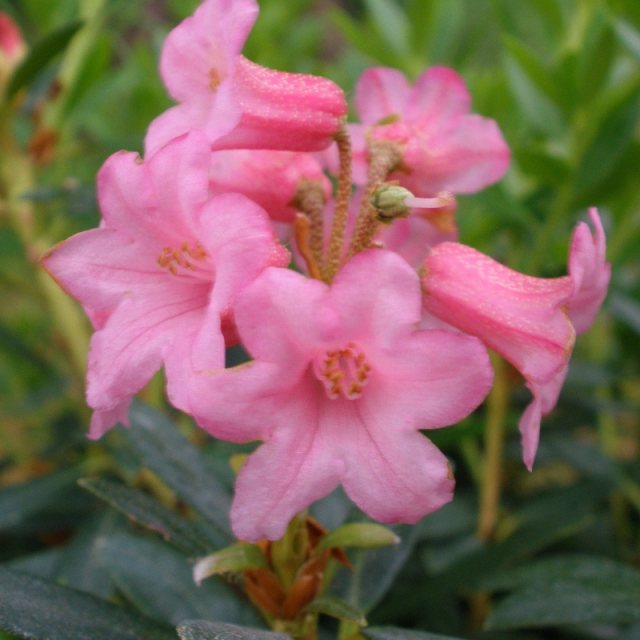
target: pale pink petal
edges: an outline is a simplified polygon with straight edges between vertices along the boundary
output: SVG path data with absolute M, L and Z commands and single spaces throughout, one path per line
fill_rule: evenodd
M 606 260 L 606 239 L 600 218 L 596 209 L 592 208 L 588 211 L 595 231 L 594 236 L 588 225 L 583 222 L 579 223 L 574 230 L 570 246 L 569 263 L 569 272 L 574 284 L 574 291 L 569 302 L 569 316 L 578 334 L 583 333 L 589 329 L 605 298 L 611 276 L 611 265 Z
M 409 218 L 395 220 L 392 224 L 383 226 L 375 238 L 382 243 L 384 248 L 399 254 L 414 268 L 420 267 L 432 247 L 442 242 L 457 240 L 457 230 L 454 222 L 452 230 L 440 228 L 426 218 L 414 212 Z
M 420 433 L 398 429 L 396 424 L 380 420 L 376 413 L 369 413 L 366 403 L 351 403 L 343 400 L 340 405 L 336 403 L 328 404 L 324 421 L 331 424 L 333 434 L 340 434 L 338 451 L 347 464 L 342 480 L 346 493 L 363 511 L 375 519 L 385 523 L 413 523 L 450 501 L 453 496 L 454 481 L 451 477 L 446 457 Z
M 399 70 L 381 67 L 368 68 L 360 77 L 356 86 L 355 103 L 357 111 L 363 124 L 372 125 L 383 119 L 391 117 L 400 117 L 405 116 L 410 93 L 410 87 L 404 75 Z
M 371 364 L 376 373 L 371 375 L 371 382 L 365 389 L 360 402 L 367 407 L 371 415 L 378 415 L 381 422 L 394 423 L 394 428 L 402 431 L 445 427 L 462 420 L 480 405 L 490 390 L 493 380 L 493 372 L 486 349 L 479 339 L 464 334 L 438 330 L 421 330 L 398 340 L 386 351 L 377 353 Z
M 305 182 L 314 182 L 320 184 L 328 200 L 331 193 L 331 185 L 322 170 L 320 165 L 311 155 L 284 151 L 244 150 L 215 151 L 211 158 L 210 195 L 232 192 L 242 193 L 265 209 L 273 221 L 292 222 L 297 210 L 294 201 L 299 186 Z
M 79 233 L 53 247 L 42 259 L 42 264 L 63 289 L 92 311 L 111 310 L 127 295 L 145 290 L 160 293 L 166 282 L 167 272 L 159 267 L 157 260 L 161 249 L 144 245 L 116 229 L 94 229 Z
M 313 502 L 327 495 L 337 486 L 344 467 L 342 456 L 336 454 L 335 444 L 330 441 L 328 432 L 319 424 L 317 394 L 302 388 L 294 390 L 295 396 L 287 401 L 278 412 L 278 429 L 246 462 L 237 477 L 234 500 L 231 512 L 231 520 L 233 531 L 239 539 L 254 542 L 261 538 L 275 540 L 282 537 L 290 520 Z M 309 380 L 301 382 L 301 388 L 309 384 Z
M 144 142 L 144 152 L 145 158 L 149 158 L 168 143 L 192 130 L 204 131 L 207 123 L 207 118 L 210 108 L 210 100 L 199 99 L 189 103 L 183 103 L 168 109 L 155 118 L 148 127 Z
M 114 426 L 117 424 L 121 424 L 125 426 L 129 426 L 128 415 L 129 409 L 131 402 L 130 397 L 117 405 L 113 409 L 105 410 L 97 410 L 92 413 L 89 430 L 87 436 L 90 440 L 98 440 Z
M 435 128 L 457 116 L 467 114 L 471 106 L 471 98 L 463 80 L 453 69 L 445 67 L 432 67 L 420 75 L 412 89 L 407 101 L 406 120 L 427 123 Z
M 527 386 L 532 393 L 533 399 L 523 413 L 519 422 L 524 463 L 530 471 L 532 470 L 539 441 L 540 426 L 541 418 L 552 410 L 556 404 L 569 367 L 565 365 L 549 380 L 542 384 L 527 381 Z
M 204 0 L 194 13 L 171 31 L 164 42 L 160 63 L 160 73 L 170 94 L 176 101 L 183 102 L 199 98 L 205 93 L 212 93 L 216 90 L 215 84 L 223 82 L 233 71 L 237 56 L 240 52 L 257 16 L 258 8 L 256 0 Z
M 159 152 L 146 159 L 145 174 L 146 186 L 153 196 L 155 206 L 153 211 L 154 223 L 160 229 L 160 233 L 165 232 L 167 240 L 175 242 L 176 238 L 190 239 L 197 236 L 196 212 L 209 198 L 209 166 L 210 152 L 208 139 L 201 132 L 193 131 L 172 141 Z
M 343 91 L 334 83 L 325 78 L 304 74 L 294 74 L 277 71 L 263 67 L 241 57 L 235 68 L 233 80 L 237 108 L 241 113 L 240 122 L 231 132 L 216 139 L 212 148 L 217 149 L 249 148 L 276 149 L 295 151 L 316 151 L 329 147 L 347 112 L 347 106 Z
M 575 334 L 564 310 L 572 290 L 572 283 L 569 277 L 549 279 L 531 277 L 511 270 L 472 248 L 456 243 L 443 243 L 436 246 L 425 261 L 425 275 L 423 279 L 425 309 L 434 315 L 468 333 L 476 336 L 511 362 L 528 379 L 546 381 L 565 365 L 572 351 Z
M 257 361 L 230 368 L 197 373 L 190 382 L 190 412 L 201 427 L 217 438 L 233 442 L 247 442 L 269 439 L 281 422 L 280 412 L 288 406 L 289 401 L 298 397 L 294 390 L 299 385 L 304 371 L 299 370 L 297 375 L 286 366 Z
M 111 409 L 139 391 L 162 365 L 163 357 L 172 349 L 177 338 L 202 322 L 208 297 L 209 285 L 205 283 L 187 286 L 174 284 L 172 288 L 168 286 L 164 296 L 157 299 L 125 299 L 110 316 L 103 328 L 94 334 L 91 341 L 89 357 L 87 397 L 89 405 L 96 409 L 105 410 Z
M 340 312 L 342 329 L 346 339 L 351 339 L 350 334 L 363 337 L 369 342 L 382 347 L 392 341 L 398 332 L 405 332 L 420 319 L 421 298 L 420 283 L 415 271 L 399 256 L 391 252 L 378 249 L 372 249 L 356 255 L 339 271 L 332 284 L 330 295 L 332 306 Z
M 416 126 L 414 133 L 408 140 L 404 155 L 404 162 L 410 171 L 393 174 L 401 183 L 417 195 L 433 194 L 445 190 L 457 193 L 473 193 L 497 181 L 505 175 L 510 162 L 510 152 L 495 121 L 475 115 L 468 115 L 450 120 L 445 125 L 420 129 Z M 385 135 L 383 128 L 378 135 Z
M 292 371 L 292 375 L 311 360 L 313 350 L 334 332 L 338 322 L 335 312 L 327 304 L 328 287 L 320 281 L 307 278 L 289 269 L 267 268 L 239 297 L 236 306 L 236 324 L 243 343 L 251 355 L 257 359 L 275 363 L 287 363 Z

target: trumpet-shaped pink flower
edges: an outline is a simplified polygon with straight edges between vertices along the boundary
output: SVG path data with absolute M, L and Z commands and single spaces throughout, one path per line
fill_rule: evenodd
M 459 193 L 475 192 L 497 181 L 506 173 L 510 160 L 510 152 L 495 121 L 470 113 L 470 97 L 462 78 L 451 69 L 443 67 L 432 67 L 423 73 L 411 88 L 402 72 L 387 68 L 370 68 L 361 76 L 356 89 L 356 105 L 362 124 L 350 126 L 354 141 L 354 175 L 361 184 L 366 177 L 366 136 L 397 142 L 403 147 L 403 167 L 391 176 L 417 195 L 432 195 L 444 190 Z
M 239 193 L 208 197 L 210 151 L 207 140 L 196 132 L 171 142 L 144 164 L 135 153 L 119 152 L 106 161 L 98 177 L 98 195 L 103 218 L 101 227 L 78 234 L 56 246 L 43 260 L 44 266 L 68 292 L 80 301 L 97 328 L 90 345 L 87 398 L 94 411 L 89 436 L 97 439 L 117 421 L 124 422 L 131 399 L 164 363 L 170 399 L 177 407 L 185 407 L 189 380 L 196 370 L 224 367 L 225 329 L 232 333 L 233 302 L 239 290 L 254 279 L 267 265 L 287 265 L 288 253 L 275 242 L 267 213 Z
M 238 192 L 247 196 L 265 209 L 274 222 L 293 223 L 297 209 L 294 203 L 297 190 L 305 182 L 316 182 L 322 185 L 326 198 L 331 196 L 331 185 L 318 162 L 309 154 L 281 151 L 249 150 L 223 150 L 212 153 L 210 188 L 211 194 Z
M 258 6 L 255 0 L 204 0 L 194 13 L 170 32 L 163 46 L 159 70 L 170 94 L 180 104 L 164 113 L 151 124 L 145 143 L 146 154 L 152 153 L 171 139 L 192 129 L 202 130 L 209 138 L 213 149 L 254 148 L 300 151 L 317 151 L 329 145 L 347 111 L 344 94 L 336 84 L 321 77 L 275 71 L 250 62 L 239 53 L 257 16 Z
M 567 315 L 567 306 L 574 288 L 571 277 L 546 279 L 527 276 L 511 270 L 472 248 L 458 243 L 443 243 L 435 247 L 424 263 L 423 288 L 423 303 L 426 311 L 462 331 L 480 338 L 485 344 L 499 353 L 522 373 L 533 398 L 520 420 L 524 461 L 528 468 L 532 467 L 538 443 L 541 416 L 549 412 L 555 405 L 565 377 L 575 338 L 575 331 Z
M 587 223 L 582 222 L 577 225 L 572 236 L 569 257 L 569 272 L 574 284 L 574 291 L 569 302 L 569 316 L 578 334 L 582 334 L 589 329 L 605 298 L 611 276 L 611 265 L 605 260 L 606 248 L 606 241 L 603 228 L 597 210 L 593 208 L 589 210 L 590 218 L 595 230 L 595 235 L 592 234 Z
M 419 279 L 409 265 L 397 255 L 384 250 L 369 250 L 353 257 L 337 275 L 331 286 L 284 269 L 267 269 L 241 294 L 236 307 L 236 321 L 242 340 L 255 361 L 236 369 L 203 376 L 193 389 L 191 409 L 201 425 L 216 437 L 237 442 L 265 441 L 240 470 L 231 516 L 234 531 L 241 540 L 279 539 L 293 515 L 341 484 L 354 502 L 370 516 L 383 522 L 414 522 L 451 499 L 453 485 L 446 459 L 418 430 L 442 427 L 462 419 L 484 399 L 493 378 L 486 351 L 478 339 L 458 333 L 415 329 L 421 315 Z

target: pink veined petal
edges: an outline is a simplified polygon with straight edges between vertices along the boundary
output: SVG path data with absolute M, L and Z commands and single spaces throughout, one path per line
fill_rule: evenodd
M 101 228 L 81 232 L 53 247 L 42 259 L 43 266 L 65 291 L 81 302 L 83 306 L 93 311 L 112 310 L 124 297 L 134 292 L 148 291 L 160 294 L 166 284 L 167 272 L 158 266 L 157 261 L 160 250 L 144 245 L 115 229 Z
M 467 114 L 471 106 L 471 98 L 463 79 L 453 69 L 445 67 L 432 67 L 421 74 L 413 87 L 407 100 L 406 117 L 407 121 L 418 121 L 422 123 L 428 123 L 432 128 L 437 128 L 447 121 L 457 116 Z
M 344 461 L 335 454 L 335 447 L 318 419 L 318 390 L 305 379 L 294 392 L 296 400 L 289 400 L 278 416 L 279 429 L 251 455 L 238 475 L 231 513 L 232 529 L 239 539 L 254 542 L 261 538 L 275 540 L 282 537 L 291 518 L 315 501 L 327 495 L 337 486 L 344 467 Z
M 426 218 L 418 214 L 414 213 L 407 218 L 395 220 L 391 225 L 383 226 L 377 236 L 377 240 L 381 241 L 384 248 L 399 254 L 413 267 L 417 269 L 424 261 L 431 247 L 446 241 L 455 241 L 457 237 L 457 230 L 454 223 L 453 229 L 445 231 L 440 229 Z
M 376 415 L 380 423 L 394 424 L 394 429 L 405 431 L 439 428 L 454 424 L 467 416 L 481 404 L 490 390 L 493 380 L 493 372 L 486 349 L 480 340 L 474 337 L 448 331 L 436 330 L 420 330 L 399 339 L 385 352 L 379 353 L 370 365 L 376 370 L 358 403 L 366 406 L 370 415 Z
M 291 256 L 275 238 L 268 215 L 262 208 L 241 194 L 225 194 L 211 198 L 201 211 L 199 223 L 203 247 L 210 254 L 215 266 L 215 281 L 211 297 L 213 302 L 219 309 L 224 310 L 229 307 L 242 288 L 253 281 L 268 266 L 287 267 Z
M 304 371 L 300 370 L 296 374 L 283 365 L 258 361 L 254 361 L 233 368 L 199 373 L 192 378 L 190 388 L 190 411 L 200 426 L 215 437 L 232 442 L 248 442 L 268 439 L 281 422 L 280 410 L 288 404 L 289 400 L 296 397 L 294 390 L 298 387 Z
M 235 69 L 233 81 L 235 93 L 241 115 L 238 125 L 229 133 L 218 138 L 213 145 L 213 149 L 255 148 L 297 151 L 318 151 L 329 146 L 340 127 L 347 111 L 346 101 L 342 90 L 330 80 L 312 75 L 287 73 L 266 68 L 241 57 Z
M 574 230 L 570 246 L 569 261 L 569 272 L 574 284 L 574 291 L 569 302 L 569 316 L 578 334 L 584 333 L 590 328 L 603 302 L 606 295 L 611 276 L 611 265 L 606 260 L 606 241 L 604 231 L 596 208 L 592 208 L 588 211 L 595 231 L 593 236 L 588 225 L 583 222 L 579 223 Z
M 332 308 L 327 306 L 328 287 L 320 281 L 307 278 L 288 269 L 268 268 L 239 296 L 236 305 L 236 324 L 243 343 L 251 355 L 258 360 L 287 365 L 293 377 L 297 375 L 301 367 L 306 367 L 311 358 L 310 354 L 325 340 L 331 337 L 339 321 Z
M 149 231 L 145 217 L 148 210 L 150 194 L 144 192 L 141 186 L 144 182 L 144 167 L 138 154 L 130 152 L 120 151 L 109 157 L 102 166 L 97 177 L 97 194 L 104 226 L 114 229 L 125 230 L 131 237 L 148 237 Z
M 167 287 L 163 298 L 137 299 L 125 299 L 110 316 L 103 328 L 94 334 L 91 341 L 89 357 L 87 396 L 88 402 L 94 409 L 105 410 L 113 408 L 139 391 L 160 367 L 165 356 L 173 346 L 177 338 L 202 322 L 210 285 L 206 284 Z
M 331 194 L 331 187 L 318 162 L 309 154 L 284 151 L 245 150 L 215 151 L 211 157 L 211 167 L 210 190 L 211 195 L 233 192 L 242 193 L 265 209 L 273 221 L 293 223 L 297 209 L 293 202 L 299 186 L 306 181 L 320 183 L 328 200 Z
M 466 115 L 449 121 L 442 127 L 427 127 L 423 130 L 416 129 L 414 134 L 408 141 L 404 157 L 404 161 L 410 172 L 393 174 L 401 183 L 417 195 L 433 194 L 444 189 L 456 193 L 473 193 L 499 180 L 507 171 L 510 161 L 510 152 L 495 121 L 475 115 Z
M 90 422 L 90 426 L 87 437 L 92 440 L 98 440 L 106 433 L 118 423 L 128 427 L 129 426 L 128 413 L 131 402 L 130 398 L 128 398 L 117 405 L 113 409 L 103 410 L 97 410 L 93 412 Z
M 540 424 L 542 416 L 547 414 L 555 407 L 569 367 L 565 364 L 547 383 L 539 384 L 528 382 L 527 386 L 533 394 L 533 399 L 523 413 L 519 422 L 523 455 L 523 460 L 528 470 L 532 470 L 539 442 Z
M 419 280 L 414 270 L 399 256 L 391 252 L 378 249 L 373 249 L 356 254 L 338 273 L 333 282 L 330 293 L 331 303 L 335 309 L 339 311 L 345 336 L 349 333 L 364 337 L 371 343 L 381 347 L 391 343 L 399 332 L 405 332 L 420 319 L 421 297 Z
M 145 158 L 149 158 L 168 143 L 192 130 L 205 130 L 211 103 L 211 99 L 200 99 L 189 103 L 183 103 L 170 108 L 162 113 L 153 120 L 148 127 L 144 142 L 144 152 Z
M 160 229 L 160 233 L 165 232 L 168 240 L 175 242 L 175 238 L 190 239 L 197 236 L 196 211 L 209 199 L 209 166 L 210 152 L 208 139 L 201 132 L 193 131 L 185 135 L 171 141 L 163 149 L 146 160 L 145 177 L 147 181 L 147 187 L 154 197 L 154 223 Z
M 326 403 L 327 412 L 323 420 L 331 424 L 334 433 L 341 433 L 340 452 L 347 465 L 342 480 L 346 493 L 363 511 L 375 519 L 385 523 L 413 523 L 450 501 L 453 495 L 454 482 L 450 475 L 446 457 L 420 433 L 398 430 L 393 423 L 382 422 L 376 414 L 367 412 L 367 404 L 359 401 L 350 403 L 344 400 L 339 403 Z
M 177 101 L 184 102 L 199 98 L 205 93 L 213 93 L 212 82 L 222 82 L 232 73 L 235 62 L 254 23 L 258 13 L 258 7 L 255 0 L 204 0 L 191 17 L 187 18 L 170 32 L 164 43 L 160 63 L 160 73 L 171 96 Z
M 372 125 L 383 119 L 393 116 L 405 116 L 410 93 L 410 87 L 404 75 L 399 70 L 381 67 L 368 68 L 360 77 L 356 87 L 355 102 L 357 111 L 363 124 Z
M 507 359 L 529 380 L 546 381 L 565 365 L 573 348 L 575 333 L 564 310 L 572 290 L 571 280 L 567 277 L 551 279 L 536 278 L 513 271 L 472 248 L 456 243 L 443 243 L 436 246 L 426 260 L 423 282 L 425 293 L 423 301 L 427 311 L 467 333 L 476 336 Z

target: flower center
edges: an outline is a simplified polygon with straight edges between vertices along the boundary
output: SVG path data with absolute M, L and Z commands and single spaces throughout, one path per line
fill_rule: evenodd
M 185 241 L 178 250 L 171 247 L 165 247 L 161 252 L 157 260 L 158 264 L 164 269 L 166 269 L 174 276 L 182 275 L 187 273 L 196 276 L 205 276 L 210 277 L 211 268 L 205 262 L 208 255 L 204 249 L 198 242 L 191 244 Z
M 323 384 L 328 397 L 332 399 L 343 397 L 350 399 L 360 398 L 364 387 L 367 383 L 371 369 L 364 354 L 353 343 L 349 343 L 343 348 L 329 351 L 317 358 L 314 364 L 314 370 L 318 378 Z

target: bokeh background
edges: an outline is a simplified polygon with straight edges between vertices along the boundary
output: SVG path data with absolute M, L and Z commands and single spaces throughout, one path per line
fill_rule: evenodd
M 259 0 L 262 11 L 244 52 L 250 59 L 277 69 L 326 75 L 352 94 L 359 73 L 371 65 L 395 66 L 414 78 L 429 65 L 449 65 L 463 75 L 473 96 L 473 111 L 497 119 L 514 156 L 506 179 L 485 191 L 458 199 L 461 240 L 530 275 L 553 276 L 565 274 L 569 232 L 590 205 L 598 206 L 606 228 L 613 279 L 605 306 L 592 330 L 578 340 L 568 379 L 556 410 L 543 423 L 541 446 L 533 474 L 521 464 L 516 424 L 528 397 L 514 371 L 506 370 L 509 397 L 504 445 L 496 470 L 485 467 L 487 410 L 482 408 L 461 425 L 430 435 L 453 461 L 458 484 L 454 502 L 416 527 L 402 529 L 404 543 L 393 557 L 382 554 L 359 564 L 360 574 L 342 579 L 374 625 L 402 626 L 464 638 L 640 638 L 640 464 L 640 2 L 632 0 Z M 89 326 L 80 311 L 39 268 L 38 258 L 48 247 L 76 232 L 98 224 L 94 177 L 103 160 L 119 149 L 141 151 L 146 126 L 170 103 L 156 71 L 160 48 L 167 31 L 196 7 L 196 0 L 0 0 L 0 10 L 12 15 L 23 31 L 31 62 L 6 82 L 0 112 L 0 562 L 94 594 L 170 624 L 179 618 L 176 600 L 148 586 L 156 580 L 151 558 L 163 558 L 154 539 L 141 536 L 77 484 L 77 478 L 107 473 L 159 499 L 168 508 L 189 514 L 183 497 L 141 458 L 140 449 L 120 428 L 99 443 L 87 442 L 83 382 Z M 165 404 L 160 377 L 141 394 L 146 403 L 170 417 L 216 473 L 222 490 L 229 492 L 234 474 L 226 460 L 240 449 L 209 440 Z M 486 482 L 498 482 L 501 490 L 491 526 L 478 533 Z M 329 526 L 354 515 L 339 494 L 316 508 Z M 187 585 L 181 596 L 196 612 L 207 609 L 206 596 Z M 155 571 L 171 570 L 158 559 Z

